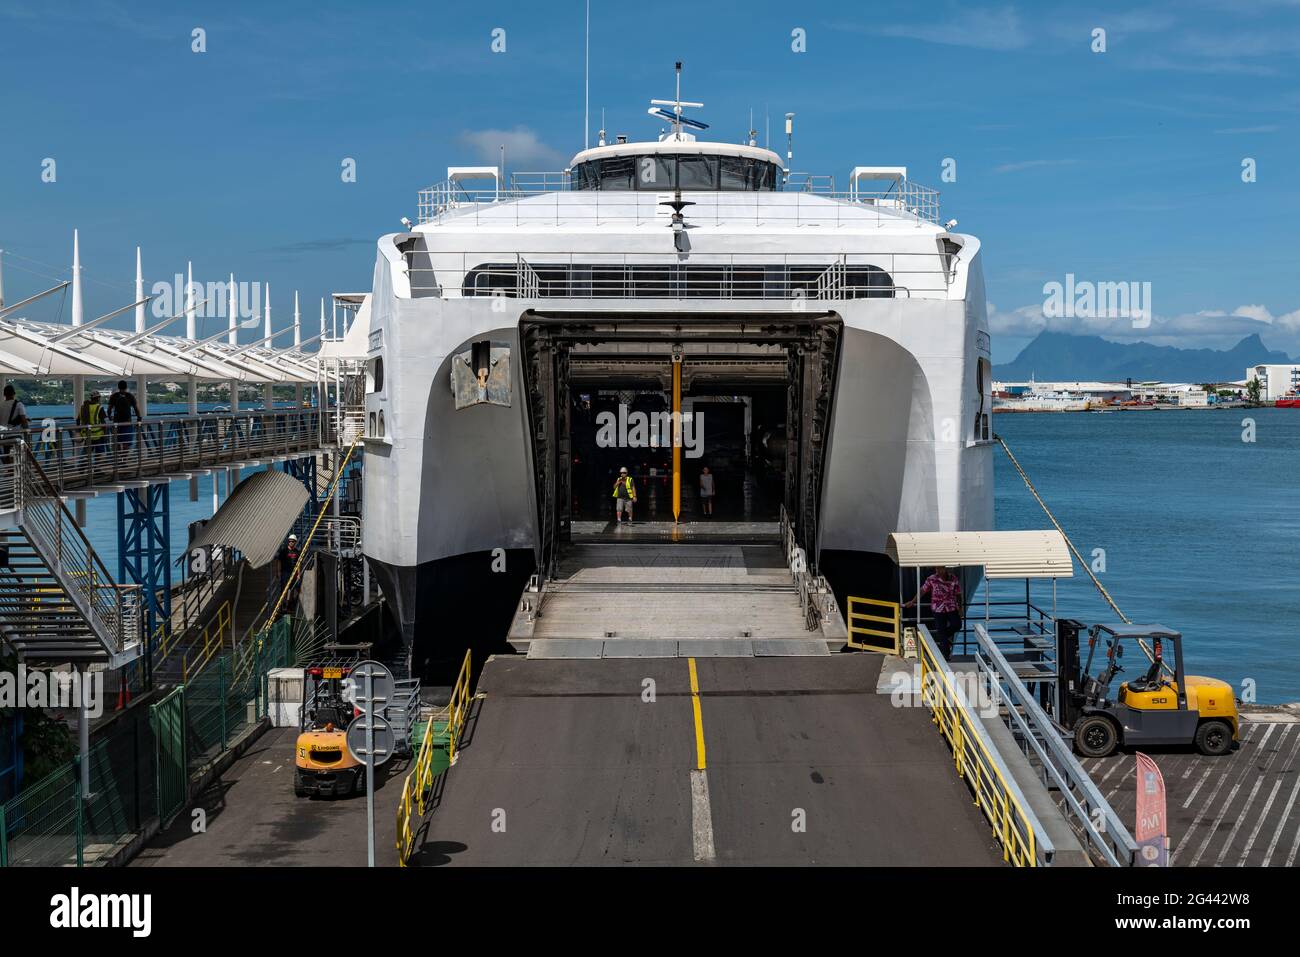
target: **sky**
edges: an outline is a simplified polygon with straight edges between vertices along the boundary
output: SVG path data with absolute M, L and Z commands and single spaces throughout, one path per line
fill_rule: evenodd
M 609 132 L 653 139 L 659 125 L 645 113 L 649 98 L 673 95 L 673 61 L 684 61 L 684 98 L 706 103 L 696 114 L 720 140 L 741 141 L 753 110 L 761 144 L 770 114 L 773 146 L 782 152 L 782 116 L 795 112 L 795 171 L 833 174 L 841 190 L 855 165 L 906 165 L 911 180 L 941 189 L 941 214 L 982 241 L 995 361 L 1008 361 L 1042 328 L 1178 346 L 1224 348 L 1255 332 L 1271 347 L 1300 357 L 1300 289 L 1291 218 L 1300 213 L 1297 122 L 1300 118 L 1300 0 L 1189 0 L 1149 4 L 767 2 L 630 4 L 591 3 L 591 140 L 604 111 Z M 369 291 L 378 237 L 415 218 L 417 190 L 442 180 L 449 165 L 495 163 L 504 142 L 509 170 L 562 169 L 583 143 L 583 0 L 548 3 L 214 3 L 0 0 L 0 238 L 8 303 L 70 276 L 72 229 L 79 229 L 88 319 L 132 302 L 136 245 L 141 247 L 148 286 L 194 264 L 195 279 L 269 282 L 274 326 L 289 322 L 294 289 L 312 318 L 330 291 Z M 1152 319 L 1044 317 L 1047 283 L 1149 283 Z M 67 321 L 70 302 L 58 294 L 27 311 L 28 318 Z M 346 160 L 355 162 L 355 182 L 343 181 Z

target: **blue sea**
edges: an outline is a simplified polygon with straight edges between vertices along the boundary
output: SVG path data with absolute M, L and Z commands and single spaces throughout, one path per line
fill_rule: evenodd
M 1085 559 L 1092 563 L 1094 549 L 1104 549 L 1105 571 L 1097 575 L 1123 612 L 1135 622 L 1164 624 L 1183 633 L 1188 672 L 1220 678 L 1237 686 L 1239 698 L 1252 681 L 1257 702 L 1269 705 L 1300 700 L 1300 409 L 1260 409 L 995 415 L 993 423 Z M 1038 529 L 1052 526 L 1000 448 L 996 455 L 996 524 L 999 529 Z M 1058 583 L 1058 612 L 1091 623 L 1115 618 L 1087 576 L 1076 566 L 1074 578 Z M 1050 605 L 1050 586 L 1040 592 Z

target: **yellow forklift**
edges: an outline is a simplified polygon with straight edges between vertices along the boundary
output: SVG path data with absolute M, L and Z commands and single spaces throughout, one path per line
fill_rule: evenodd
M 351 755 L 346 742 L 346 731 L 357 710 L 350 699 L 347 682 L 354 660 L 333 659 L 304 668 L 304 699 L 301 711 L 300 733 L 296 739 L 294 789 L 295 796 L 345 796 L 365 793 L 365 767 Z
M 1106 757 L 1121 747 L 1195 746 L 1203 755 L 1229 754 L 1240 737 L 1237 705 L 1231 685 L 1218 679 L 1184 674 L 1181 633 L 1160 625 L 1096 624 L 1087 629 L 1087 662 L 1080 666 L 1080 635 L 1085 627 L 1079 622 L 1063 618 L 1057 622 L 1057 660 L 1062 673 L 1056 687 L 1055 720 L 1073 740 L 1076 751 L 1086 757 Z M 1144 646 L 1152 659 L 1140 661 L 1144 673 L 1120 684 L 1117 696 L 1111 697 L 1110 684 L 1121 671 L 1125 647 Z M 1097 660 L 1098 647 L 1104 646 L 1103 656 Z M 1095 658 L 1098 662 L 1097 674 L 1092 673 Z

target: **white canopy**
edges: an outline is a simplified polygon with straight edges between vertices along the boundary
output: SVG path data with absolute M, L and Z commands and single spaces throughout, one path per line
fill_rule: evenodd
M 988 579 L 1039 578 L 1068 578 L 1073 576 L 1072 560 L 1064 536 L 1056 530 L 1026 531 L 902 532 L 889 534 L 885 552 L 900 567 L 908 568 L 934 566 L 982 567 Z

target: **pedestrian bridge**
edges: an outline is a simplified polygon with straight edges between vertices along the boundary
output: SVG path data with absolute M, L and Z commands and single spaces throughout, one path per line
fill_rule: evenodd
M 168 499 L 169 483 L 222 469 L 251 468 L 307 459 L 334 448 L 350 431 L 347 417 L 313 408 L 214 413 L 154 418 L 127 425 L 80 426 L 50 419 L 26 429 L 9 429 L 0 434 L 0 634 L 29 664 L 98 663 L 115 669 L 133 661 L 143 653 L 143 637 L 171 619 L 171 559 Z M 107 493 L 119 493 L 119 569 L 115 579 L 91 545 L 66 501 Z M 315 469 L 299 477 L 315 482 Z
M 31 459 L 61 496 L 76 498 L 190 478 L 220 469 L 253 467 L 302 458 L 336 447 L 341 437 L 349 441 L 352 420 L 312 408 L 209 413 L 151 418 L 136 423 L 83 426 L 50 418 L 29 428 L 4 430 L 0 442 L 7 446 L 22 442 L 30 450 Z M 22 502 L 3 497 L 19 487 L 11 482 L 0 496 L 0 515 L 21 508 Z

